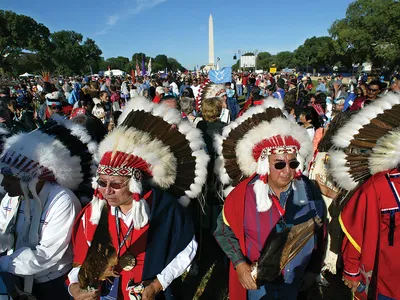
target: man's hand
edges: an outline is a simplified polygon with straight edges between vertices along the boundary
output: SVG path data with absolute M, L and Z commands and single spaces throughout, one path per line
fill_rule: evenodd
M 251 275 L 251 268 L 249 264 L 245 262 L 242 262 L 236 266 L 236 271 L 238 275 L 241 285 L 247 290 L 256 290 L 257 288 L 256 282 L 253 279 Z
M 356 281 L 350 280 L 346 278 L 343 275 L 342 280 L 347 287 L 348 287 L 354 292 L 356 291 L 358 286 L 359 286 L 359 282 L 358 280 Z
M 142 300 L 154 300 L 158 293 L 163 289 L 162 286 L 157 278 L 156 279 L 152 281 L 149 285 L 146 286 L 142 294 Z
M 99 291 L 90 291 L 92 292 L 81 291 L 80 287 L 78 283 L 73 283 L 69 288 L 69 290 L 72 296 L 75 300 L 97 300 L 99 297 Z

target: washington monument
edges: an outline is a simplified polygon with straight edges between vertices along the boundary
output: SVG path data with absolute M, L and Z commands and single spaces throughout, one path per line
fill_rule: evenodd
M 210 13 L 209 22 L 209 58 L 208 69 L 215 69 L 214 58 L 214 40 L 213 23 L 213 19 L 211 14 Z

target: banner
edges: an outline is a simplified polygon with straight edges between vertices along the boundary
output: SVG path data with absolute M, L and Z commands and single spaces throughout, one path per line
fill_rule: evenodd
M 240 61 L 240 68 L 254 68 L 255 66 L 256 58 L 253 54 L 252 56 L 241 56 Z
M 209 80 L 213 82 L 214 83 L 220 84 L 222 83 L 231 82 L 232 80 L 232 68 L 230 67 L 226 67 L 219 70 L 210 70 L 209 73 Z
M 142 66 L 141 64 L 142 70 L 142 76 L 145 76 L 147 74 L 145 66 L 145 56 L 143 56 L 142 59 Z
M 137 59 L 136 60 L 136 75 L 139 76 L 140 76 L 140 67 L 139 67 Z
M 151 76 L 152 66 L 152 58 L 150 58 L 148 65 L 148 76 Z

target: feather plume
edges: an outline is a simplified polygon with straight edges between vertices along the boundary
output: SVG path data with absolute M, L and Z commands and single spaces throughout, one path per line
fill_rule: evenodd
M 46 71 L 42 71 L 42 78 L 43 82 L 47 82 L 50 83 L 51 79 L 50 72 Z
M 108 208 L 106 204 L 102 210 L 100 220 L 94 235 L 92 243 L 89 248 L 85 260 L 79 270 L 78 277 L 80 288 L 84 291 L 89 291 L 98 290 L 100 283 L 108 278 L 106 277 L 116 277 L 116 275 L 113 271 L 114 267 L 118 264 L 118 260 L 117 253 L 112 243 L 111 235 L 110 235 L 108 223 Z
M 308 221 L 292 227 L 283 229 L 282 231 L 278 233 L 274 231 L 270 233 L 261 252 L 261 255 L 255 272 L 251 274 L 255 277 L 257 285 L 260 286 L 273 281 L 279 276 L 285 267 L 301 250 L 314 235 L 316 229 L 322 226 L 322 222 L 320 218 L 318 218 L 308 220 Z
M 388 94 L 388 95 L 376 100 L 371 104 L 361 110 L 351 117 L 332 139 L 335 149 L 329 151 L 332 176 L 339 185 L 345 189 L 350 190 L 361 184 L 373 174 L 398 167 L 400 162 L 400 154 L 397 150 L 400 145 L 397 141 L 399 137 L 400 119 L 400 96 L 395 94 Z

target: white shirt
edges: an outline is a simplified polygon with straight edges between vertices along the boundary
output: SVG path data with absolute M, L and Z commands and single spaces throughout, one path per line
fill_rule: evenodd
M 306 130 L 311 140 L 312 141 L 313 141 L 315 133 L 315 131 L 314 127 L 310 126 L 311 127 L 306 128 Z
M 23 246 L 14 250 L 8 249 L 4 249 L 4 245 L 0 245 L 0 253 L 9 250 L 8 255 L 0 257 L 0 271 L 6 272 L 21 276 L 34 275 L 36 283 L 43 283 L 57 278 L 65 274 L 71 269 L 73 258 L 72 246 L 70 242 L 75 218 L 81 209 L 81 205 L 77 197 L 69 190 L 62 187 L 55 183 L 50 183 L 46 182 L 43 187 L 38 196 L 42 201 L 43 209 L 41 215 L 39 231 L 39 242 L 35 249 Z M 9 211 L 18 207 L 18 197 L 9 197 L 7 193 L 1 202 L 0 215 L 0 240 L 6 235 L 5 230 L 10 220 Z M 22 234 L 17 234 L 23 232 L 24 222 L 24 208 L 27 200 L 23 200 L 19 206 L 16 221 L 15 232 L 17 246 L 23 244 L 22 240 Z M 35 213 L 32 205 L 31 210 L 31 216 Z
M 165 291 L 172 282 L 174 280 L 183 274 L 187 270 L 190 265 L 196 254 L 198 245 L 194 236 L 193 238 L 186 247 L 186 248 L 179 253 L 161 272 L 157 277 L 164 291 Z M 78 274 L 81 267 L 75 267 L 69 272 L 68 277 L 70 282 L 70 286 L 74 283 L 79 283 Z M 128 228 L 131 225 L 132 219 L 130 210 L 125 216 L 122 212 L 118 212 L 118 217 L 123 220 L 123 221 Z M 116 211 L 115 207 L 111 207 L 111 214 L 114 215 Z

